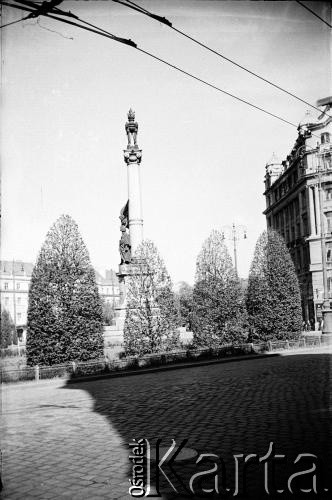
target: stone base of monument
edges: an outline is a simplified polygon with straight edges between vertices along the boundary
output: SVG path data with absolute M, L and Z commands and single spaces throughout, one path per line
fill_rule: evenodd
M 105 347 L 109 347 L 113 345 L 122 345 L 123 343 L 123 330 L 119 330 L 116 326 L 112 325 L 104 327 L 103 338 L 104 336 L 104 345 Z

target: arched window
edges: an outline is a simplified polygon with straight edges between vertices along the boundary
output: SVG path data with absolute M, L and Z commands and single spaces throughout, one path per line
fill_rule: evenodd
M 321 143 L 323 144 L 330 143 L 330 133 L 326 132 L 325 132 L 321 134 Z

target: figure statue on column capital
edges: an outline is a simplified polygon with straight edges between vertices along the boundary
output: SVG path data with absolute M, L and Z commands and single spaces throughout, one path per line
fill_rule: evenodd
M 128 142 L 127 149 L 138 149 L 137 140 L 138 127 L 138 123 L 135 120 L 135 113 L 130 107 L 130 109 L 127 116 L 128 116 L 128 120 L 125 126 L 126 134 L 127 132 Z
M 131 256 L 131 247 L 130 236 L 127 230 L 129 227 L 129 199 L 126 204 L 122 209 L 119 216 L 121 223 L 120 229 L 121 233 L 121 238 L 119 244 L 119 248 L 121 259 L 121 264 L 130 264 L 132 259 Z

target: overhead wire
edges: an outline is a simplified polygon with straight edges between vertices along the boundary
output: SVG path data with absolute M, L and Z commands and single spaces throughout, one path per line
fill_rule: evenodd
M 237 100 L 248 105 L 253 108 L 273 117 L 278 119 L 285 123 L 297 128 L 297 125 L 289 121 L 258 106 L 231 93 L 222 89 L 215 85 L 201 78 L 196 76 L 189 72 L 145 50 L 138 47 L 137 46 L 137 50 L 172 68 L 180 72 L 185 75 L 198 81 L 209 87 L 214 89 Z
M 0 28 L 5 28 L 5 27 L 13 25 L 28 19 L 29 17 L 30 16 L 26 16 L 24 17 L 11 22 L 7 23 L 3 25 L 0 25 Z
M 118 37 L 107 31 L 99 28 L 93 29 L 73 22 L 67 19 L 60 18 L 46 12 L 45 11 L 42 15 L 61 22 L 78 27 L 80 28 L 119 42 L 136 48 L 136 44 L 130 40 Z M 31 7 L 15 5 L 11 3 L 1 0 L 1 4 L 12 7 L 18 9 L 28 11 L 34 15 L 28 17 L 36 17 L 36 10 L 31 8 Z M 75 19 L 79 20 L 78 16 L 72 15 L 69 17 L 75 17 Z M 34 2 L 28 2 L 31 4 Z
M 329 27 L 332 28 L 332 25 L 327 22 L 327 21 L 320 17 L 317 13 L 312 10 L 307 6 L 300 1 L 298 0 L 296 0 L 296 4 L 297 3 L 303 7 L 303 8 L 307 10 L 316 17 Z
M 59 32 L 55 30 L 53 30 L 44 26 L 40 23 L 40 19 L 38 17 L 37 22 L 37 24 L 40 28 L 53 33 L 57 34 L 63 38 L 67 39 L 74 40 L 74 39 L 75 38 L 66 36 Z
M 244 66 L 232 59 L 226 56 L 222 53 L 214 49 L 181 30 L 177 28 L 168 20 L 160 16 L 154 14 L 130 0 L 111 0 L 115 3 L 118 3 L 128 7 L 145 15 L 165 24 L 174 31 L 216 55 L 255 77 L 279 90 L 305 104 L 313 109 L 322 113 L 322 110 L 312 104 L 304 99 L 298 96 L 292 92 L 286 89 L 266 78 L 256 73 L 248 68 Z M 327 117 L 331 117 L 327 113 L 323 112 Z
M 118 37 L 105 30 L 80 19 L 78 16 L 72 15 L 78 21 L 89 25 L 90 26 L 94 26 L 94 28 L 83 26 L 67 19 L 57 17 L 47 12 L 43 12 L 43 15 L 52 19 L 69 24 L 105 37 L 131 46 L 140 52 L 162 63 L 199 82 L 213 89 L 249 106 L 281 121 L 297 129 L 299 127 L 290 121 L 259 106 L 250 102 L 223 89 L 167 61 L 154 54 L 139 47 L 132 41 Z M 37 10 L 24 6 L 24 7 L 15 5 L 2 0 L 1 0 L 1 4 L 35 13 Z M 29 4 L 33 4 L 33 2 L 29 2 Z

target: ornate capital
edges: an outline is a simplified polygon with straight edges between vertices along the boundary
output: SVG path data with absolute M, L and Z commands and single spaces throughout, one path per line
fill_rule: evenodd
M 126 149 L 128 150 L 124 150 L 124 160 L 127 165 L 132 164 L 136 164 L 134 163 L 140 164 L 142 156 L 142 150 Z

